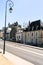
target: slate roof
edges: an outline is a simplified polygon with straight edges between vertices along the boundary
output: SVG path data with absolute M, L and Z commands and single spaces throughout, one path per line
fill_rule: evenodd
M 42 29 L 43 31 L 43 23 L 41 27 L 41 24 L 42 23 L 41 20 L 35 20 L 37 21 L 32 21 L 30 24 L 24 31 L 33 31 Z

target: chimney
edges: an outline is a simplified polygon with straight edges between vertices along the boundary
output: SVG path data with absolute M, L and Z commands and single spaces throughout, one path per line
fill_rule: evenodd
M 29 22 L 29 27 L 30 25 L 30 20 Z

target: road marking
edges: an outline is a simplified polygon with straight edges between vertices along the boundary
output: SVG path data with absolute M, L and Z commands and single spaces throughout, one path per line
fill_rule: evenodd
M 6 45 L 11 47 L 20 49 L 24 51 L 33 53 L 38 55 L 43 56 L 43 54 L 38 53 L 30 50 L 28 50 L 21 48 L 13 46 L 6 44 Z

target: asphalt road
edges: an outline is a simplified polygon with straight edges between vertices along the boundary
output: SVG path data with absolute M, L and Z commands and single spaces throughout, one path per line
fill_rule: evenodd
M 15 55 L 28 61 L 34 64 L 35 65 L 43 65 L 43 50 L 41 50 L 29 47 L 28 45 L 28 47 L 25 45 L 12 42 L 10 42 L 6 41 L 6 51 L 7 51 Z M 0 48 L 3 48 L 3 42 L 4 41 L 0 40 Z

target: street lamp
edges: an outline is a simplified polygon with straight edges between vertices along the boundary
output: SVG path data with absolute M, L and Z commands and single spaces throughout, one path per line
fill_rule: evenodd
M 4 35 L 4 41 L 3 50 L 3 54 L 5 54 L 5 47 L 6 35 L 6 27 L 7 15 L 7 4 L 9 1 L 9 7 L 10 7 L 9 11 L 11 14 L 13 9 L 12 8 L 14 4 L 13 3 L 11 0 L 7 0 L 6 2 L 5 11 L 5 24 Z

